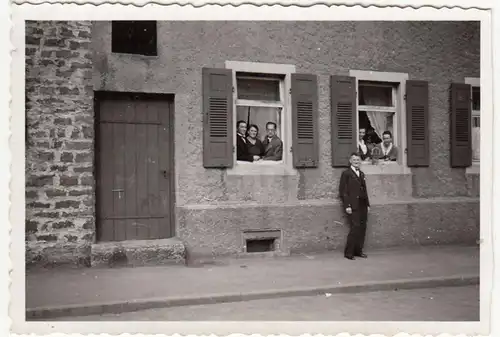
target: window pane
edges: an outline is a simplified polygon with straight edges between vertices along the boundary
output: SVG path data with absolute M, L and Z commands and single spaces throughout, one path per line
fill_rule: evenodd
M 279 82 L 278 80 L 265 80 L 255 79 L 237 78 L 237 87 L 238 99 L 256 100 L 265 101 L 280 101 Z
M 266 134 L 266 124 L 269 122 L 273 122 L 277 124 L 277 134 L 283 141 L 281 134 L 281 108 L 265 107 L 260 107 L 238 106 L 237 109 L 237 121 L 243 120 L 249 124 L 249 125 L 254 124 L 259 128 L 259 131 L 257 137 L 262 140 L 263 140 Z
M 358 104 L 361 105 L 384 106 L 393 106 L 392 95 L 392 86 L 377 86 L 371 83 L 365 82 L 359 82 L 359 100 Z
M 475 110 L 480 110 L 480 88 L 478 87 L 473 87 L 472 90 L 472 109 Z

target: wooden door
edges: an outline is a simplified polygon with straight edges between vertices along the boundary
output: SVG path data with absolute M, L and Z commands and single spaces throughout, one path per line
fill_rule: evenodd
M 99 241 L 113 241 L 155 239 L 165 238 L 173 236 L 173 180 L 173 150 L 172 117 L 173 105 L 171 101 L 140 95 L 123 94 L 113 97 L 108 94 L 98 101 L 97 170 L 97 236 Z

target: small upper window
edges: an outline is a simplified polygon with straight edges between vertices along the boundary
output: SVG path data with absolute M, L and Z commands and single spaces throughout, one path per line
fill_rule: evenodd
M 120 53 L 135 54 L 149 56 L 157 56 L 157 21 L 112 21 L 112 53 Z

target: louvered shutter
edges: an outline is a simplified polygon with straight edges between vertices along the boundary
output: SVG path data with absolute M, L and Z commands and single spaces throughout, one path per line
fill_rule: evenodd
M 427 167 L 430 163 L 429 128 L 429 105 L 428 82 L 424 81 L 408 80 L 406 83 L 406 113 L 407 135 L 407 165 L 410 167 Z
M 318 166 L 319 157 L 318 140 L 318 94 L 317 79 L 316 75 L 306 74 L 292 74 L 291 79 L 292 103 L 292 114 L 293 142 L 292 146 L 293 152 L 293 163 L 295 168 L 312 168 Z
M 471 109 L 471 85 L 460 83 L 452 83 L 450 93 L 450 157 L 451 167 L 467 167 L 472 165 L 472 148 L 471 125 L 472 120 Z
M 223 69 L 203 68 L 202 73 L 203 103 L 204 138 L 203 139 L 203 163 L 205 168 L 227 168 L 233 166 L 233 109 L 232 86 L 232 71 L 229 69 Z
M 332 167 L 347 167 L 349 164 L 349 158 L 351 153 L 356 151 L 357 143 L 357 131 L 356 133 L 357 124 L 356 79 L 354 77 L 342 76 L 331 76 L 331 81 L 330 85 L 331 93 L 331 135 Z

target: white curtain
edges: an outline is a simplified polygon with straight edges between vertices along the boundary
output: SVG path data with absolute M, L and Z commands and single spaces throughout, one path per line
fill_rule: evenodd
M 382 136 L 383 132 L 387 130 L 387 114 L 383 112 L 380 112 L 366 111 L 366 113 L 371 124 L 380 139 L 382 139 Z
M 382 133 L 387 130 L 387 114 L 383 112 L 366 111 L 367 116 L 372 126 L 380 139 L 382 139 Z M 383 98 L 379 98 L 378 96 L 371 96 L 366 95 L 364 99 L 366 105 L 383 106 L 387 105 Z
M 473 160 L 475 161 L 480 159 L 480 127 L 473 127 L 472 130 L 472 148 Z
M 266 124 L 269 122 L 273 122 L 277 124 L 277 135 L 281 138 L 280 130 L 281 131 L 280 125 L 281 123 L 279 109 L 270 107 L 257 107 L 237 106 L 237 121 L 242 120 L 246 122 L 249 120 L 249 124 L 253 124 L 257 125 L 259 129 L 259 133 L 258 138 L 262 140 L 266 134 Z M 250 111 L 250 117 L 248 120 L 248 114 Z

